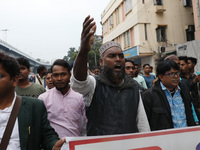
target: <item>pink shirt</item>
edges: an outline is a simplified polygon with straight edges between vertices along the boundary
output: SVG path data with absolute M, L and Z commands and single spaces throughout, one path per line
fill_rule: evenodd
M 64 95 L 54 87 L 50 90 L 40 95 L 38 98 L 39 99 L 43 100 L 47 110 L 48 115 L 48 119 L 50 122 L 50 124 L 55 130 L 58 134 L 60 138 L 68 136 L 69 137 L 80 136 L 85 134 L 86 125 L 87 123 L 87 119 L 85 113 L 85 106 L 82 95 L 74 91 L 70 88 L 68 92 Z

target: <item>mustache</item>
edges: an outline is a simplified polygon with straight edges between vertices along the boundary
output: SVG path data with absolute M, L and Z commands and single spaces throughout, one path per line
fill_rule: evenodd
M 118 83 L 122 81 L 124 79 L 125 75 L 125 67 L 124 66 L 120 64 L 121 66 L 122 71 L 121 69 L 121 71 L 116 73 L 117 72 L 113 72 L 113 69 L 110 68 L 105 65 L 104 66 L 103 71 L 110 80 L 110 81 L 114 83 Z M 119 65 L 115 65 L 114 66 L 115 69 L 115 66 L 118 66 L 119 68 Z

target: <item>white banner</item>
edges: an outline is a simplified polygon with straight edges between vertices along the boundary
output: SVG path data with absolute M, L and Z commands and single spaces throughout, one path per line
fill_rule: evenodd
M 200 150 L 200 126 L 196 127 L 192 127 L 177 129 L 173 129 L 157 131 L 147 133 L 125 134 L 121 135 L 105 136 L 82 137 L 76 138 L 66 138 L 67 143 L 63 144 L 62 150 Z

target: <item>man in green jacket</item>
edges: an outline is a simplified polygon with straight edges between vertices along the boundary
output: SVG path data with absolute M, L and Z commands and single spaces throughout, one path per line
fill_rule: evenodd
M 43 102 L 35 98 L 22 97 L 21 106 L 12 131 L 7 148 L 7 149 L 24 150 L 38 150 L 43 149 L 52 150 L 59 150 L 65 141 L 64 139 L 59 140 L 58 136 L 54 129 L 51 127 L 47 118 L 47 112 Z M 17 85 L 18 79 L 19 69 L 19 65 L 17 61 L 13 58 L 2 53 L 0 53 L 0 116 L 1 120 L 0 133 L 0 143 L 1 141 L 9 118 L 14 104 L 16 100 L 15 86 Z

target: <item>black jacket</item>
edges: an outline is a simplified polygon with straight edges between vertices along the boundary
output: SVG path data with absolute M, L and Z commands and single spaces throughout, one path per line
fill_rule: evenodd
M 182 80 L 181 82 L 185 84 L 187 88 L 188 92 L 189 91 L 191 98 L 193 104 L 196 111 L 198 110 L 199 107 L 200 109 L 200 104 L 198 92 L 198 88 L 197 83 L 194 83 L 193 81 L 196 76 L 195 74 L 191 74 L 190 72 L 189 77 L 190 78 L 185 78 L 185 76 L 181 75 Z
M 94 95 L 90 106 L 87 111 L 88 124 L 87 125 L 87 135 L 91 136 L 92 135 L 109 135 L 113 134 L 132 133 L 138 132 L 136 119 L 139 101 L 139 88 L 137 83 L 133 79 L 126 75 L 122 86 L 118 87 L 112 84 L 103 73 L 99 73 L 98 80 L 96 77 L 96 86 Z
M 166 97 L 164 91 L 162 91 L 160 84 L 160 80 L 156 81 L 155 86 L 149 89 L 142 94 L 142 98 L 144 106 L 147 116 L 150 125 L 151 131 L 158 130 L 173 128 L 173 123 L 172 119 L 170 106 Z M 181 84 L 179 84 L 181 91 L 181 95 L 184 103 L 186 116 L 188 126 L 192 126 L 195 125 L 195 124 L 192 113 L 191 104 L 191 99 L 189 94 Z

